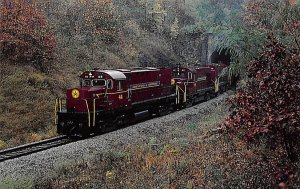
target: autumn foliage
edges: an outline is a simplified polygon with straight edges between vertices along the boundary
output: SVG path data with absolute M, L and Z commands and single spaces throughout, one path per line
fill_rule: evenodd
M 248 141 L 254 141 L 263 138 L 267 139 L 267 142 L 271 147 L 276 149 L 278 145 L 282 145 L 286 151 L 287 155 L 291 160 L 295 160 L 299 151 L 300 127 L 300 66 L 300 55 L 298 51 L 294 52 L 289 50 L 278 42 L 275 38 L 270 37 L 267 45 L 260 57 L 249 65 L 249 80 L 246 87 L 238 91 L 236 95 L 229 100 L 232 104 L 233 112 L 225 121 L 225 125 L 228 131 L 232 133 L 238 134 Z
M 23 62 L 28 61 L 40 63 L 53 58 L 53 49 L 56 43 L 53 32 L 52 33 L 50 29 L 46 18 L 42 12 L 38 10 L 37 6 L 34 1 L 18 0 L 3 0 L 0 9 L 0 55 L 8 59 L 12 60 L 16 62 Z

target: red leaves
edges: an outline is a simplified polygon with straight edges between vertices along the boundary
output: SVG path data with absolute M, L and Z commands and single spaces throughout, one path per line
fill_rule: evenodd
M 291 53 L 285 50 L 286 48 L 277 42 L 274 38 L 270 38 L 267 47 L 257 61 L 252 62 L 249 68 L 249 73 L 250 77 L 246 87 L 241 90 L 233 97 L 228 100 L 232 104 L 233 113 L 223 122 L 229 132 L 241 135 L 248 141 L 259 138 L 262 136 L 266 137 L 272 145 L 276 145 L 276 143 L 285 140 L 284 136 L 296 135 L 299 136 L 300 132 L 300 97 L 299 93 L 300 75 L 300 53 Z
M 5 57 L 12 60 L 19 61 L 36 61 L 37 57 L 40 60 L 51 59 L 53 47 L 57 44 L 54 35 L 50 31 L 45 17 L 37 8 L 34 2 L 28 3 L 27 1 L 17 0 L 5 1 L 4 5 L 0 9 L 0 50 Z

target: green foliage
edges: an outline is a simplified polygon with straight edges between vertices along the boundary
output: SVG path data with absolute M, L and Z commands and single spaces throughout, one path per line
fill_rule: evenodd
M 152 7 L 152 11 L 150 11 L 150 13 L 152 16 L 154 22 L 156 26 L 156 28 L 158 32 L 162 32 L 164 24 L 164 18 L 166 14 L 167 16 L 167 13 L 159 2 L 155 2 Z
M 192 181 L 188 181 L 186 188 L 187 189 L 193 189 L 194 187 L 193 182 Z
M 174 39 L 175 38 L 178 36 L 179 32 L 179 24 L 178 19 L 176 16 L 173 25 L 172 23 L 171 30 L 171 35 Z
M 253 30 L 259 31 L 265 34 L 271 34 L 276 37 L 279 42 L 285 46 L 290 49 L 300 49 L 299 43 L 300 37 L 300 30 L 299 32 L 300 24 L 300 12 L 299 6 L 293 5 L 291 2 L 293 1 L 283 0 L 272 0 L 267 1 L 261 0 L 254 0 L 247 3 L 245 7 L 245 13 L 243 17 L 246 24 L 245 26 Z
M 62 162 L 63 161 L 57 162 L 54 166 L 54 172 L 55 176 L 60 177 L 64 177 L 70 170 L 71 169 L 74 167 L 75 161 L 69 160 L 70 161 L 66 161 Z M 75 175 L 77 174 L 73 172 L 75 171 L 72 172 L 70 173 Z
M 108 154 L 109 159 L 112 161 L 117 161 L 126 157 L 127 156 L 126 152 L 122 151 L 110 151 Z
M 0 140 L 0 150 L 6 148 L 7 145 L 4 141 Z
M 212 33 L 214 37 L 213 42 L 220 51 L 228 49 L 234 64 L 231 65 L 231 74 L 234 75 L 240 74 L 242 78 L 247 79 L 247 66 L 250 61 L 258 57 L 266 41 L 268 34 L 271 33 L 283 44 L 291 49 L 300 49 L 299 43 L 300 35 L 299 29 L 300 27 L 300 14 L 299 7 L 292 5 L 286 0 L 265 1 L 261 0 L 247 1 L 242 0 L 236 1 L 221 1 L 205 0 L 200 2 L 197 8 L 198 15 L 198 27 L 206 28 L 207 31 Z
M 219 1 L 205 0 L 200 2 L 197 8 L 199 20 L 198 25 L 203 28 L 207 28 L 207 32 L 212 33 L 214 37 L 213 39 L 213 43 L 218 50 L 219 51 L 226 50 L 231 56 L 232 60 L 231 71 L 231 75 L 236 75 L 241 74 L 242 78 L 246 78 L 247 71 L 246 66 L 249 61 L 256 57 L 259 51 L 265 40 L 265 35 L 258 31 L 248 28 L 244 25 L 243 18 L 243 8 L 242 6 L 244 2 L 243 0 L 237 1 Z
M 198 127 L 199 126 L 195 123 L 189 123 L 187 126 L 189 130 L 192 130 L 190 131 L 197 129 Z

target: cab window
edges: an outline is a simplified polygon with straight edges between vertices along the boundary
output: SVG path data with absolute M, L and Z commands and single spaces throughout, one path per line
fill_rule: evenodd
M 106 85 L 106 81 L 103 79 L 96 79 L 98 80 L 93 80 L 92 82 L 93 86 L 105 86 Z
M 87 79 L 83 79 L 82 81 L 81 79 L 81 85 L 82 87 L 86 87 L 91 86 L 91 80 Z
M 119 81 L 118 82 L 117 90 L 120 91 L 122 90 L 122 83 L 123 82 Z
M 186 77 L 186 73 L 182 71 L 181 72 L 173 71 L 173 77 L 176 78 L 185 78 Z
M 188 79 L 192 79 L 193 78 L 193 74 L 190 72 L 188 72 Z
M 113 87 L 113 82 L 110 78 L 108 81 L 107 79 L 107 87 L 108 89 L 112 89 Z

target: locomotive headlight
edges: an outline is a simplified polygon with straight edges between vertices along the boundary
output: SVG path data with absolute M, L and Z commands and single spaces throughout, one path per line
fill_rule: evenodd
M 78 89 L 73 89 L 72 92 L 72 96 L 74 99 L 78 99 L 80 95 L 80 93 Z
M 176 82 L 175 79 L 171 79 L 171 85 L 175 85 Z

